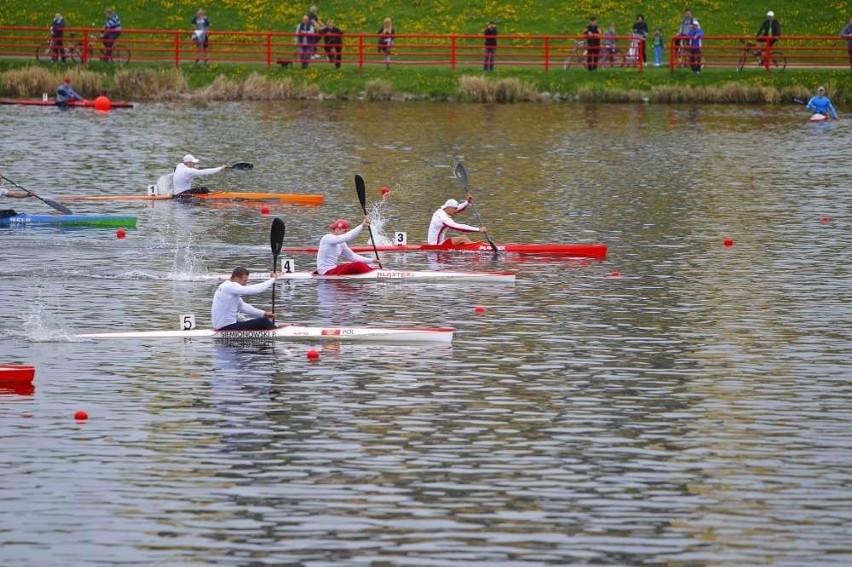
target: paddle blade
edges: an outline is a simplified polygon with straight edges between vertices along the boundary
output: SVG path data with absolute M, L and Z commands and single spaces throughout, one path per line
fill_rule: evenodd
M 253 164 L 248 162 L 236 162 L 229 167 L 232 169 L 244 171 L 253 169 Z
M 364 179 L 361 175 L 356 175 L 355 180 L 356 190 L 360 205 L 365 215 L 367 214 L 366 209 L 366 187 Z
M 792 100 L 793 102 L 797 104 L 804 105 L 806 104 L 805 101 L 797 97 L 793 97 Z
M 285 234 L 285 225 L 283 220 L 277 217 L 273 219 L 270 232 L 270 241 L 271 249 L 274 259 L 279 255 L 282 247 Z
M 454 170 L 454 175 L 462 188 L 467 192 L 468 184 L 468 180 L 467 173 L 462 163 L 457 163 Z
M 42 198 L 37 196 L 39 198 L 48 205 L 55 209 L 63 214 L 70 215 L 74 214 L 72 210 L 66 206 L 55 201 L 51 199 L 46 198 Z

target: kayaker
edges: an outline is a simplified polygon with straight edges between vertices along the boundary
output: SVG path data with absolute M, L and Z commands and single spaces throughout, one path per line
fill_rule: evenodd
M 4 197 L 15 198 L 25 198 L 35 196 L 35 192 L 30 192 L 14 190 L 9 190 L 2 186 L 5 178 L 3 176 L 0 172 L 0 198 Z
M 219 285 L 214 295 L 211 311 L 212 326 L 216 330 L 266 330 L 275 328 L 274 318 L 276 314 L 272 311 L 265 311 L 254 307 L 243 301 L 242 296 L 259 294 L 267 290 L 275 283 L 278 273 L 272 273 L 267 281 L 251 285 L 246 285 L 249 278 L 249 270 L 243 267 L 238 267 L 233 270 L 230 279 Z M 237 320 L 240 313 L 255 318 L 244 320 Z
M 55 104 L 58 106 L 63 107 L 67 106 L 69 100 L 74 100 L 85 101 L 85 98 L 74 90 L 71 86 L 72 81 L 70 77 L 66 77 L 57 89 L 56 96 L 56 100 Z
M 200 161 L 191 154 L 187 154 L 183 158 L 182 162 L 176 166 L 173 176 L 173 188 L 172 197 L 186 196 L 196 194 L 205 194 L 211 191 L 205 187 L 200 187 L 192 188 L 191 185 L 193 178 L 212 175 L 230 168 L 230 166 L 224 164 L 218 167 L 203 169 L 199 169 L 199 165 Z
M 817 90 L 817 95 L 811 98 L 806 105 L 806 109 L 810 110 L 814 113 L 829 116 L 835 119 L 839 119 L 837 113 L 830 100 L 825 94 L 826 90 L 824 86 L 819 86 Z
M 370 226 L 370 219 L 366 216 L 364 221 L 353 229 L 349 230 L 350 223 L 344 219 L 338 219 L 329 225 L 330 232 L 322 237 L 319 243 L 316 262 L 318 275 L 345 275 L 365 273 L 375 270 L 369 264 L 376 263 L 375 259 L 359 255 L 352 251 L 347 243 L 358 237 L 366 226 Z M 338 260 L 342 256 L 350 262 L 338 264 Z
M 449 199 L 437 210 L 433 213 L 431 222 L 428 230 L 427 243 L 435 245 L 449 242 L 453 244 L 464 244 L 473 242 L 466 236 L 447 237 L 445 232 L 449 229 L 462 232 L 476 232 L 487 233 L 487 228 L 483 226 L 478 228 L 470 225 L 456 222 L 453 218 L 456 214 L 464 211 L 473 200 L 473 196 L 468 193 L 465 200 L 460 205 L 456 199 Z

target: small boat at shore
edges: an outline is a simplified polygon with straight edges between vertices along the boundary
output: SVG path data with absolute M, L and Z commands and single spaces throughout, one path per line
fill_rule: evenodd
M 0 217 L 0 226 L 6 226 L 19 227 L 35 225 L 58 225 L 88 227 L 97 227 L 108 228 L 112 227 L 135 228 L 137 223 L 137 217 L 126 215 L 94 214 L 38 214 L 18 213 L 10 216 Z
M 213 191 L 209 193 L 194 194 L 176 197 L 169 195 L 101 195 L 75 196 L 61 196 L 55 198 L 60 201 L 153 201 L 172 200 L 180 202 L 190 202 L 200 200 L 266 201 L 277 201 L 283 203 L 306 205 L 322 205 L 324 197 L 318 194 L 304 194 L 257 192 Z
M 592 244 L 511 244 L 496 245 L 498 253 L 510 254 L 543 255 L 605 259 L 607 254 L 607 245 L 598 243 Z M 493 250 L 488 243 L 480 242 L 455 245 L 451 244 L 433 245 L 425 244 L 376 246 L 377 251 L 384 253 L 434 252 L 454 252 L 484 254 L 494 254 Z M 281 252 L 313 254 L 317 253 L 317 247 L 283 247 Z M 372 246 L 351 246 L 352 250 L 358 253 L 372 253 L 374 250 Z
M 7 105 L 40 106 L 48 106 L 57 107 L 55 99 L 50 98 L 46 99 L 24 99 L 0 98 L 0 104 Z M 95 108 L 95 100 L 90 100 L 81 101 L 77 100 L 68 100 L 64 107 L 71 108 Z M 134 108 L 134 103 L 123 101 L 110 101 L 109 105 L 111 109 L 114 108 Z
M 449 327 L 402 327 L 394 328 L 372 327 L 332 327 L 285 325 L 268 330 L 250 330 L 218 331 L 210 329 L 177 330 L 171 331 L 138 331 L 80 334 L 72 336 L 78 340 L 115 339 L 210 339 L 235 343 L 246 342 L 277 341 L 362 342 L 383 344 L 392 343 L 426 343 L 451 344 L 455 328 Z

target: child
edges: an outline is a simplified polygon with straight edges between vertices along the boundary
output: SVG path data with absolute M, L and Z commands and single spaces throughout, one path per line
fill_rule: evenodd
M 661 66 L 661 62 L 663 46 L 663 38 L 662 34 L 661 27 L 657 27 L 652 38 L 652 46 L 654 54 L 655 60 L 655 66 Z

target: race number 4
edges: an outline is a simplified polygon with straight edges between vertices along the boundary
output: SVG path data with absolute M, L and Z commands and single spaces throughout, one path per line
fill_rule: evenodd
M 287 259 L 281 259 L 281 272 L 288 274 L 295 272 L 296 268 L 295 267 L 295 263 L 293 259 L 285 258 Z
M 399 246 L 405 246 L 407 243 L 407 232 L 394 232 L 394 245 Z
M 185 314 L 180 316 L 180 322 L 181 330 L 187 331 L 196 329 L 196 323 L 194 314 Z

